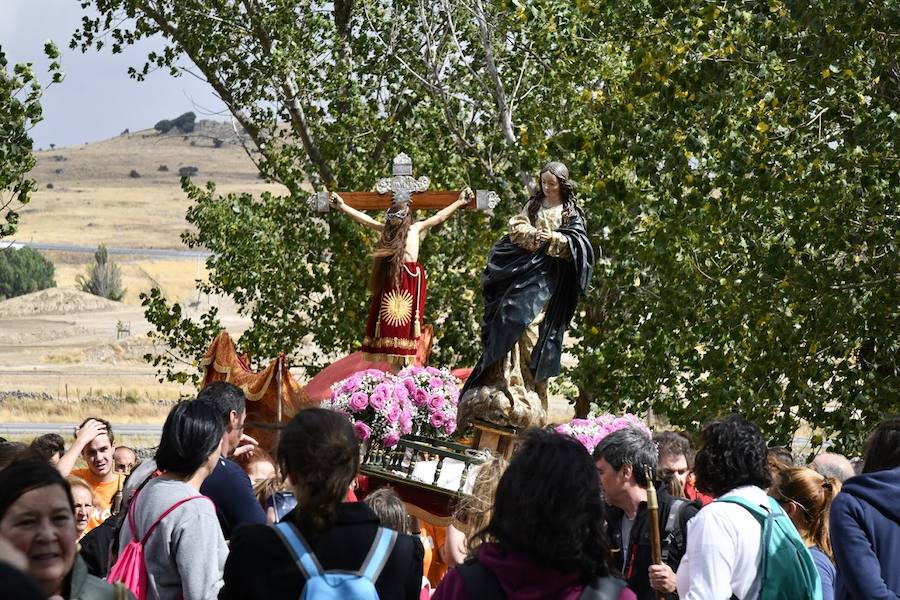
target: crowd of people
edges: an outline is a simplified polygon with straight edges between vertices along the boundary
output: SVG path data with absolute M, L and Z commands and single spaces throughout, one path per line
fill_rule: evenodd
M 887 418 L 870 435 L 862 459 L 855 464 L 839 454 L 821 453 L 804 466 L 787 448 L 769 448 L 758 427 L 736 414 L 707 423 L 695 440 L 685 433 L 627 428 L 608 434 L 590 454 L 579 441 L 544 427 L 524 430 L 510 461 L 495 456 L 482 465 L 470 494 L 461 500 L 445 532 L 411 515 L 397 493 L 389 488 L 357 490 L 361 447 L 348 420 L 337 412 L 315 408 L 301 411 L 282 429 L 274 459 L 242 431 L 247 411 L 242 390 L 222 381 L 206 387 L 194 400 L 177 403 L 168 414 L 154 457 L 140 462 L 134 449 L 116 445 L 112 425 L 101 417 L 84 420 L 69 444 L 57 434 L 40 435 L 30 445 L 0 441 L 0 598 L 94 600 L 138 598 L 186 600 L 323 597 L 324 590 L 339 597 L 448 600 L 475 598 L 658 600 L 714 600 L 770 598 L 900 599 L 900 418 Z

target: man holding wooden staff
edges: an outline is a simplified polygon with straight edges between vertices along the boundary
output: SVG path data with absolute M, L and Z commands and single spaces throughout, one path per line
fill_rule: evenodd
M 594 449 L 594 458 L 600 480 L 603 497 L 609 508 L 607 512 L 607 530 L 614 552 L 614 557 L 628 584 L 640 600 L 677 599 L 675 572 L 686 549 L 687 521 L 693 517 L 700 508 L 699 504 L 671 496 L 660 486 L 655 488 L 658 501 L 657 519 L 660 547 L 655 549 L 648 509 L 648 486 L 656 486 L 646 473 L 656 473 L 658 458 L 657 446 L 645 432 L 632 427 L 611 433 Z M 660 558 L 656 565 L 654 549 L 659 551 Z

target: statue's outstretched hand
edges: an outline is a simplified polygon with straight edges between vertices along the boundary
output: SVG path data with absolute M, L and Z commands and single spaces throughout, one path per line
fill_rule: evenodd
M 343 198 L 336 192 L 330 192 L 329 199 L 329 204 L 332 208 L 340 210 L 345 204 Z
M 463 205 L 467 204 L 473 199 L 475 195 L 471 188 L 467 187 L 460 192 L 457 202 Z

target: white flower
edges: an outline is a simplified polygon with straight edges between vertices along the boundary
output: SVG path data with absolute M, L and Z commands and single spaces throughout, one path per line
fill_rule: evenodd
M 831 150 L 835 150 L 837 149 L 839 145 L 838 141 L 834 140 L 832 140 L 826 144 Z
M 690 168 L 694 171 L 698 170 L 699 166 L 699 161 L 695 156 L 691 156 L 688 161 L 688 164 Z

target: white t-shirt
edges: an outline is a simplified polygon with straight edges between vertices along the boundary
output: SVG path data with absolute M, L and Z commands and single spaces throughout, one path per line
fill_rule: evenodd
M 677 590 L 681 600 L 728 600 L 733 594 L 741 600 L 754 600 L 758 595 L 758 590 L 750 590 L 757 575 L 760 558 L 761 526 L 754 516 L 745 508 L 739 505 L 725 502 L 714 502 L 701 509 L 687 525 L 687 550 L 677 571 Z M 721 497 L 740 496 L 756 504 L 768 506 L 767 493 L 757 486 L 744 486 L 730 491 Z

